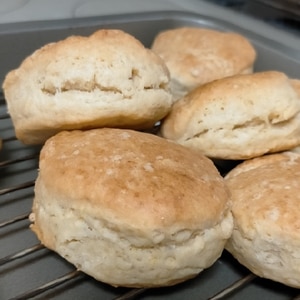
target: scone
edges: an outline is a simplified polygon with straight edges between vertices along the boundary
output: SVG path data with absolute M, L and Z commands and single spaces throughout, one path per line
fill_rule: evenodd
M 41 144 L 49 137 L 62 130 L 85 129 L 104 127 L 111 127 L 141 129 L 149 128 L 167 114 L 171 108 L 172 98 L 169 89 L 169 72 L 161 58 L 145 47 L 134 37 L 122 31 L 121 30 L 100 30 L 88 37 L 80 36 L 72 36 L 58 42 L 49 44 L 36 51 L 22 62 L 18 68 L 8 73 L 4 81 L 3 86 L 9 112 L 15 128 L 17 138 L 26 144 Z
M 195 149 L 208 156 L 215 159 L 232 160 L 243 160 L 266 154 L 290 149 L 300 144 L 300 95 L 296 92 L 293 82 L 284 73 L 273 71 L 266 71 L 244 75 L 237 75 L 214 81 L 196 89 L 174 104 L 170 114 L 164 119 L 161 129 L 161 135 L 188 147 Z
M 103 128 L 85 131 L 67 131 L 59 133 L 47 140 L 41 152 L 38 178 L 35 187 L 35 195 L 31 219 L 34 223 L 31 227 L 45 246 L 54 250 L 81 270 L 99 280 L 115 286 L 150 287 L 172 285 L 195 276 L 204 269 L 212 265 L 222 253 L 226 241 L 231 234 L 233 225 L 228 189 L 211 160 L 186 148 L 151 134 L 132 130 Z
M 175 101 L 183 96 L 198 86 L 217 79 L 238 74 L 251 73 L 256 57 L 256 50 L 249 40 L 245 37 L 237 33 L 229 32 L 223 32 L 211 29 L 191 27 L 182 27 L 163 31 L 156 36 L 151 47 L 151 49 L 162 57 L 169 69 L 171 77 L 171 89 Z
M 238 166 L 226 175 L 225 180 L 231 192 L 233 204 L 232 210 L 234 218 L 234 227 L 233 234 L 226 245 L 226 249 L 242 264 L 259 276 L 280 282 L 291 287 L 300 288 L 300 213 L 299 209 L 300 199 L 300 154 L 289 152 L 278 154 L 272 154 L 247 161 Z

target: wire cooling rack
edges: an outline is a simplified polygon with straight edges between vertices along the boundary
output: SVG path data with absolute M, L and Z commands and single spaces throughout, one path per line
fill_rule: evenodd
M 212 267 L 204 271 L 197 277 L 187 282 L 173 287 L 153 289 L 141 288 L 137 289 L 113 288 L 95 280 L 87 275 L 77 270 L 58 255 L 41 245 L 29 228 L 30 223 L 29 216 L 34 195 L 34 184 L 37 173 L 40 148 L 22 145 L 15 137 L 12 123 L 7 112 L 4 96 L 0 94 L 0 123 L 2 143 L 2 149 L 0 153 L 0 265 L 0 299 L 6 300 L 29 299 L 84 299 L 116 299 L 120 300 L 141 299 L 208 299 L 212 300 L 223 299 L 281 299 L 300 299 L 297 289 L 289 288 L 273 282 L 258 278 L 240 265 L 226 251 L 222 256 Z

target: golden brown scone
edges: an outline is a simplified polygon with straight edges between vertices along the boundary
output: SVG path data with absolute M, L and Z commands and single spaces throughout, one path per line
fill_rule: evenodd
M 171 76 L 171 89 L 175 100 L 180 98 L 198 86 L 217 79 L 238 74 L 252 73 L 253 65 L 256 58 L 256 51 L 248 39 L 238 33 L 217 31 L 212 29 L 188 27 L 182 27 L 164 31 L 158 34 L 155 38 L 151 48 L 155 52 L 161 56 L 168 66 Z
M 237 75 L 214 81 L 196 89 L 174 104 L 171 112 L 162 123 L 161 136 L 176 141 L 181 144 L 199 151 L 212 158 L 219 159 L 231 159 L 236 160 L 252 158 L 263 154 L 290 149 L 300 144 L 300 97 L 292 86 L 291 81 L 283 72 L 268 71 L 245 75 Z
M 88 37 L 72 36 L 59 42 L 46 45 L 24 60 L 18 68 L 8 73 L 4 82 L 3 87 L 10 115 L 14 124 L 17 138 L 26 144 L 37 144 L 41 143 L 54 134 L 62 130 L 81 129 L 105 127 L 112 127 L 142 129 L 149 128 L 168 113 L 171 107 L 172 99 L 168 86 L 169 82 L 169 72 L 160 57 L 144 47 L 136 38 L 120 30 L 100 30 Z
M 234 218 L 234 229 L 232 235 L 225 248 L 242 264 L 258 276 L 274 280 L 293 287 L 300 288 L 300 213 L 299 209 L 300 199 L 300 154 L 286 152 L 279 154 L 272 154 L 247 161 L 239 165 L 225 176 L 225 180 L 231 192 L 233 204 L 232 210 Z
M 38 178 L 35 187 L 35 195 L 31 220 L 35 221 L 31 227 L 43 244 L 57 252 L 81 270 L 99 280 L 115 286 L 150 287 L 172 285 L 195 276 L 204 269 L 212 265 L 221 254 L 225 243 L 232 231 L 233 224 L 230 208 L 229 194 L 223 179 L 209 159 L 184 147 L 151 134 L 122 129 L 104 129 L 83 131 L 70 131 L 62 132 L 51 138 L 46 142 L 41 152 Z

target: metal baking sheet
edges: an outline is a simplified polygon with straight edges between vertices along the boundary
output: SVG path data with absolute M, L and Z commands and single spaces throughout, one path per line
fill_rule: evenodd
M 33 197 L 33 185 L 37 174 L 39 147 L 24 146 L 15 139 L 12 123 L 7 114 L 3 93 L 0 93 L 0 135 L 4 141 L 0 156 L 0 300 L 13 299 L 75 299 L 172 299 L 272 299 L 277 300 L 292 299 L 298 295 L 299 291 L 265 279 L 253 277 L 249 271 L 240 265 L 226 251 L 212 267 L 204 271 L 196 278 L 173 287 L 142 290 L 134 290 L 123 288 L 114 288 L 93 279 L 83 274 L 75 272 L 73 266 L 53 252 L 40 247 L 35 235 L 30 231 L 28 217 Z M 8 71 L 18 66 L 25 57 L 44 44 L 62 39 L 73 34 L 87 35 L 101 28 L 120 28 L 130 33 L 143 42 L 146 46 L 150 46 L 155 35 L 161 30 L 184 26 L 194 26 L 239 32 L 249 38 L 257 50 L 258 56 L 255 66 L 255 71 L 268 70 L 277 70 L 285 72 L 291 77 L 300 78 L 300 55 L 298 51 L 280 43 L 269 39 L 260 32 L 242 29 L 236 25 L 194 13 L 165 11 L 78 19 L 42 22 L 22 23 L 0 26 L 0 83 Z M 54 287 L 34 296 L 36 289 L 43 288 L 49 284 Z M 225 294 L 231 289 L 229 296 L 222 296 L 223 289 Z M 18 254 L 20 258 L 12 258 L 13 254 Z

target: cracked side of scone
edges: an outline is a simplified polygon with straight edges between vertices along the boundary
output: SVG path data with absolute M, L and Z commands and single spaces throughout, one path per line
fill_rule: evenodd
M 55 133 L 64 129 L 85 129 L 101 127 L 120 127 L 140 129 L 148 128 L 164 117 L 170 110 L 172 102 L 171 95 L 169 91 L 169 72 L 163 61 L 150 50 L 146 48 L 134 37 L 120 30 L 99 30 L 87 37 L 81 36 L 72 36 L 60 41 L 46 45 L 27 57 L 18 68 L 8 73 L 3 84 L 3 88 L 7 102 L 8 109 L 14 124 L 17 137 L 27 144 L 44 142 L 47 138 Z
M 31 215 L 32 220 L 36 222 L 31 228 L 37 235 L 45 246 L 55 251 L 82 271 L 100 281 L 106 282 L 114 286 L 141 287 L 154 287 L 174 285 L 194 277 L 215 263 L 216 259 L 220 257 L 226 241 L 230 236 L 232 228 L 232 216 L 229 211 L 221 221 L 212 227 L 204 230 L 195 231 L 188 228 L 181 228 L 177 232 L 176 230 L 169 236 L 161 230 L 157 229 L 150 232 L 148 240 L 139 235 L 138 229 L 125 224 L 120 228 L 108 220 L 103 221 L 98 218 L 64 205 L 59 204 L 59 197 L 55 199 L 51 198 L 42 183 L 37 182 L 37 196 L 35 214 Z M 38 202 L 43 192 L 45 194 L 44 203 Z
M 214 81 L 196 89 L 180 100 L 174 105 L 170 114 L 164 119 L 161 129 L 162 136 L 199 151 L 212 158 L 223 159 L 246 159 L 268 153 L 288 150 L 300 144 L 300 98 L 294 87 L 293 82 L 283 73 L 271 71 L 245 75 L 238 75 Z

